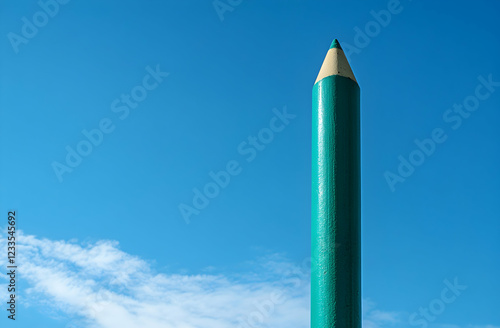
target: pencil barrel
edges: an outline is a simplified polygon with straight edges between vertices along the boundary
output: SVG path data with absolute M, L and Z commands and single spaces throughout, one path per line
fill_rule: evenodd
M 312 255 L 311 300 L 311 328 L 361 328 L 361 267 L 360 226 L 361 209 L 360 184 L 360 89 L 356 82 L 344 76 L 331 75 L 317 82 L 313 88 L 312 125 Z

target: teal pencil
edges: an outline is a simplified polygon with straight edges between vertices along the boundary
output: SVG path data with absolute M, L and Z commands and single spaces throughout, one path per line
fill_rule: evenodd
M 312 123 L 312 266 L 311 289 L 311 328 L 361 328 L 361 260 L 360 237 L 360 89 L 340 44 L 334 39 L 321 68 L 313 88 Z

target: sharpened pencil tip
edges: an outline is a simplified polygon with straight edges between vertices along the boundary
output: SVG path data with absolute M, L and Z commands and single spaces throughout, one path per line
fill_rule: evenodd
M 317 77 L 315 83 L 328 76 L 337 75 L 349 78 L 350 79 L 357 83 L 351 68 L 341 46 L 337 39 L 334 39 L 328 51 Z
M 340 45 L 340 44 L 337 39 L 334 39 L 329 49 L 335 48 L 342 49 Z

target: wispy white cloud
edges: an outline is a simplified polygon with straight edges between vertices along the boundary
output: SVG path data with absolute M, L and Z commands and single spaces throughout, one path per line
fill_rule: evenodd
M 376 308 L 376 304 L 369 299 L 364 299 L 362 304 L 363 312 L 363 328 L 376 328 L 397 327 L 401 327 L 401 313 L 396 312 L 382 311 Z
M 307 268 L 296 265 L 278 255 L 271 255 L 254 263 L 255 272 L 244 274 L 178 274 L 156 273 L 151 263 L 120 250 L 117 242 L 101 241 L 85 245 L 64 241 L 55 241 L 22 234 L 18 253 L 21 278 L 29 284 L 25 297 L 30 304 L 46 307 L 51 306 L 53 310 L 72 318 L 73 327 L 119 328 L 167 328 L 171 327 L 182 328 L 266 327 L 301 328 L 309 326 L 309 274 Z

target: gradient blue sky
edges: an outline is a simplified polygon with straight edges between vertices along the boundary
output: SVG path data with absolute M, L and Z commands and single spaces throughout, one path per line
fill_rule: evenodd
M 18 227 L 26 237 L 22 243 L 18 322 L 8 322 L 3 305 L 0 322 L 19 327 L 119 327 L 119 321 L 106 321 L 108 310 L 100 312 L 100 319 L 93 318 L 78 299 L 104 289 L 123 300 L 124 295 L 140 305 L 146 292 L 131 288 L 164 277 L 156 303 L 161 303 L 176 290 L 186 296 L 185 285 L 201 310 L 169 317 L 172 309 L 141 308 L 141 313 L 130 313 L 129 327 L 138 327 L 149 310 L 164 316 L 150 327 L 174 327 L 200 316 L 185 327 L 236 327 L 231 315 L 246 317 L 254 304 L 238 305 L 239 291 L 219 302 L 236 310 L 204 309 L 203 304 L 214 302 L 211 288 L 223 294 L 238 284 L 253 294 L 256 284 L 264 290 L 251 297 L 264 299 L 269 287 L 286 289 L 290 299 L 264 321 L 262 327 L 308 327 L 307 272 L 299 276 L 304 282 L 290 290 L 283 281 L 283 267 L 301 268 L 310 251 L 311 88 L 332 39 L 339 38 L 362 90 L 362 278 L 366 328 L 422 327 L 408 323 L 411 314 L 429 306 L 454 279 L 468 287 L 430 323 L 431 328 L 500 328 L 497 303 L 500 290 L 499 151 L 500 86 L 483 87 L 476 105 L 473 98 L 482 79 L 500 82 L 500 4 L 496 1 L 456 1 L 449 3 L 410 0 L 392 1 L 235 1 L 220 16 L 211 1 L 68 1 L 24 43 L 12 47 L 12 33 L 22 36 L 23 16 L 32 22 L 41 5 L 33 1 L 2 2 L 0 13 L 0 85 L 1 213 L 6 214 L 0 235 L 4 239 L 7 210 L 17 209 Z M 201 189 L 211 181 L 210 172 L 224 170 L 229 161 L 237 161 L 241 170 L 187 225 L 178 208 L 181 203 L 192 206 L 193 188 Z M 60 182 L 52 167 L 54 161 L 64 164 L 67 150 L 86 138 L 80 131 L 96 129 L 104 118 L 112 122 L 114 130 Z M 407 160 L 417 147 L 414 141 L 430 138 L 436 128 L 447 136 L 411 175 L 391 189 L 385 177 L 388 171 L 398 175 L 399 155 Z M 143 83 L 148 67 L 170 73 L 125 118 L 113 110 L 113 102 Z M 295 116 L 251 161 L 237 148 L 251 136 L 256 136 L 283 109 Z M 467 100 L 476 110 L 462 114 L 448 111 Z M 393 10 L 389 22 L 375 23 L 374 13 Z M 127 271 L 132 263 L 142 263 L 130 273 L 134 280 L 118 279 L 119 271 Z M 88 290 L 74 295 L 66 291 L 88 284 Z M 201 321 L 207 314 L 214 315 L 210 322 Z M 367 27 L 371 36 L 359 37 Z M 225 281 L 214 286 L 212 277 Z

